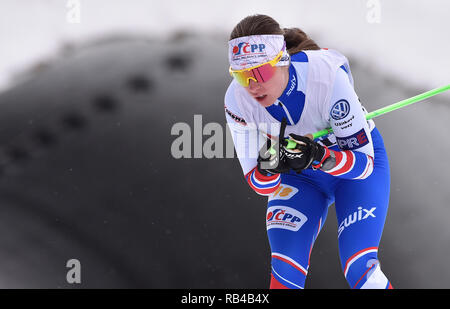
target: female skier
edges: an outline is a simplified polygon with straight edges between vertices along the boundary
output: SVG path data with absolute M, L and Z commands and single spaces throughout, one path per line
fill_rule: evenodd
M 388 208 L 390 184 L 389 164 L 382 138 L 373 121 L 365 118 L 366 111 L 361 105 L 353 86 L 353 80 L 348 61 L 343 55 L 334 50 L 322 49 L 299 28 L 282 29 L 274 19 L 265 15 L 246 16 L 231 32 L 229 44 L 230 74 L 234 77 L 225 95 L 225 115 L 232 134 L 236 151 L 247 182 L 258 194 L 268 196 L 266 223 L 271 252 L 271 277 L 270 288 L 304 288 L 313 245 L 326 219 L 328 207 L 334 202 L 338 221 L 338 240 L 341 264 L 344 275 L 351 288 L 393 288 L 381 269 L 377 254 Z M 310 134 L 329 127 L 335 132 L 315 142 Z M 288 139 L 296 143 L 295 149 L 286 146 Z

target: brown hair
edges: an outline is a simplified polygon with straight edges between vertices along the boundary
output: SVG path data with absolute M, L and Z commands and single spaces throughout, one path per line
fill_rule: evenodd
M 277 34 L 284 35 L 288 52 L 291 56 L 292 55 L 304 50 L 318 50 L 321 48 L 304 32 L 298 28 L 281 28 L 278 22 L 271 17 L 266 15 L 257 14 L 255 15 L 248 16 L 239 22 L 232 31 L 230 36 L 230 40 L 241 37 L 254 35 Z

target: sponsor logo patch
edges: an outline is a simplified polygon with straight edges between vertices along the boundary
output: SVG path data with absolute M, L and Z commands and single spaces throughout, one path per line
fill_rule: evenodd
M 234 56 L 237 56 L 245 54 L 250 54 L 265 53 L 266 48 L 265 44 L 251 44 L 247 42 L 242 42 L 237 45 L 233 47 L 233 52 Z
M 334 104 L 330 112 L 330 116 L 335 120 L 339 120 L 343 119 L 349 114 L 350 110 L 350 105 L 347 100 L 341 99 Z
M 376 216 L 374 213 L 377 207 L 373 207 L 369 210 L 362 207 L 358 207 L 358 210 L 344 219 L 339 225 L 338 230 L 338 237 L 340 237 L 341 233 L 347 228 L 351 225 L 358 222 L 371 218 L 375 218 Z
M 368 144 L 369 140 L 364 129 L 361 129 L 361 130 L 350 136 L 346 137 L 336 137 L 337 143 L 339 146 L 341 150 L 352 150 L 360 148 Z
M 267 230 L 274 228 L 290 230 L 291 231 L 298 231 L 303 225 L 308 220 L 306 216 L 300 212 L 292 208 L 284 206 L 273 206 L 268 208 L 267 213 L 266 222 Z
M 291 81 L 291 85 L 287 93 L 285 94 L 288 96 L 290 96 L 292 92 L 296 86 L 296 84 L 297 84 L 295 75 L 293 75 Z
M 225 105 L 225 110 L 228 115 L 235 121 L 238 123 L 242 124 L 243 125 L 247 125 L 245 120 L 243 118 L 239 117 L 231 112 L 231 111 L 228 110 L 226 106 Z
M 269 197 L 269 201 L 274 200 L 287 200 L 294 196 L 299 190 L 296 188 L 295 187 L 284 184 L 281 184 L 277 190 L 271 195 Z

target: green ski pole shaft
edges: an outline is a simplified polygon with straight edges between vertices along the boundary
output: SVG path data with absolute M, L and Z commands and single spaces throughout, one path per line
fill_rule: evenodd
M 411 104 L 419 102 L 436 95 L 444 92 L 450 89 L 450 83 L 449 85 L 443 86 L 418 95 L 411 98 L 407 99 L 401 101 L 374 111 L 366 115 L 366 119 L 369 120 L 379 116 L 404 107 Z M 312 135 L 314 139 L 321 137 L 333 132 L 332 128 L 328 128 L 317 132 Z

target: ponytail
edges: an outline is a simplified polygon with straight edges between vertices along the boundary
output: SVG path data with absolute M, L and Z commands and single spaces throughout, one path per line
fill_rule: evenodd
M 286 47 L 290 56 L 304 50 L 320 50 L 320 48 L 315 42 L 315 41 L 308 37 L 308 35 L 299 28 L 283 28 L 284 36 L 286 43 Z

